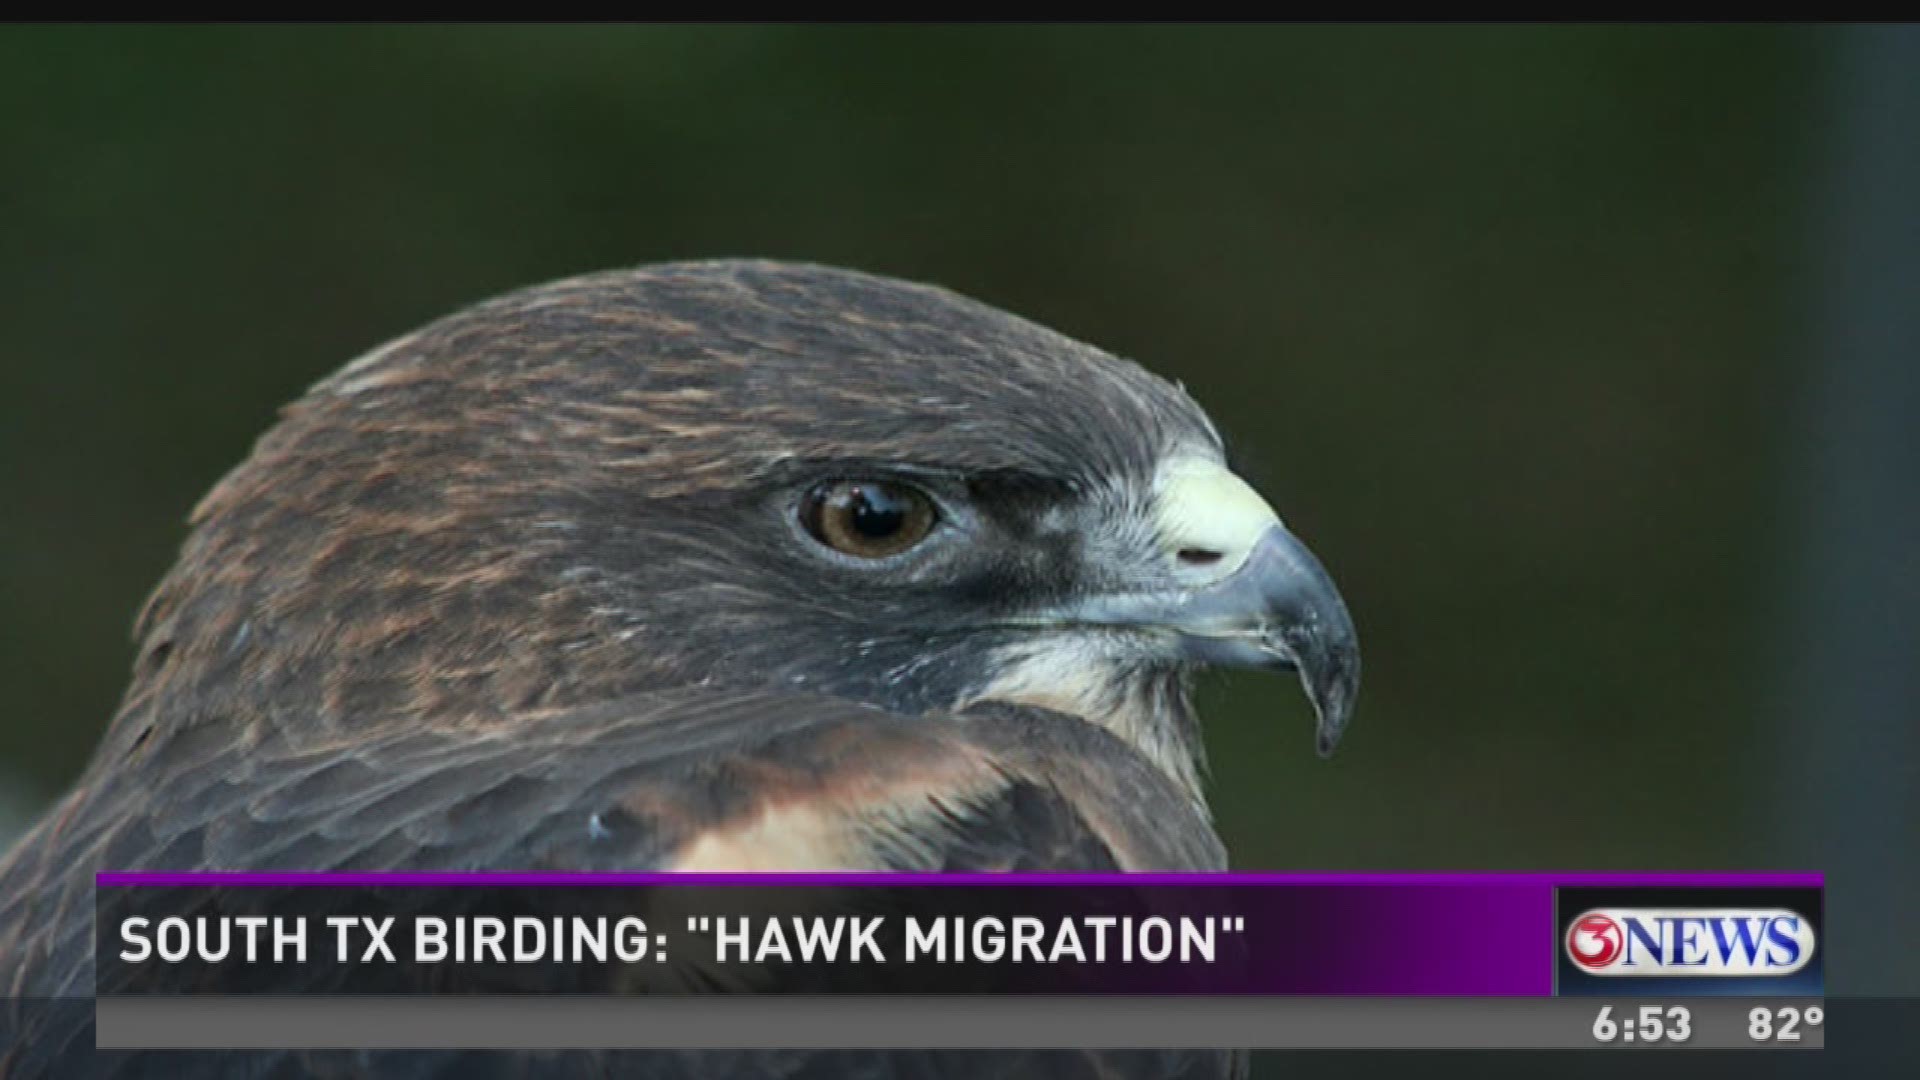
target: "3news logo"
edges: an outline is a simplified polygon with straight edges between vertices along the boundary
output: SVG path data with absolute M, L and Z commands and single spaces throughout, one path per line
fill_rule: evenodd
M 1815 934 L 1804 917 L 1788 909 L 1647 909 L 1609 908 L 1590 911 L 1576 917 L 1567 930 L 1565 945 L 1569 958 L 1588 974 L 1611 977 L 1658 975 L 1687 976 L 1777 976 L 1793 974 L 1811 960 L 1816 948 Z
M 1820 888 L 1583 887 L 1557 889 L 1558 962 L 1557 987 L 1559 994 L 1824 995 L 1822 951 L 1823 902 Z

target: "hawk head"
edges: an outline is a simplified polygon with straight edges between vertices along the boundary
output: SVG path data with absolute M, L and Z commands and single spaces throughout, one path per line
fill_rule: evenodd
M 1042 705 L 1112 729 L 1194 790 L 1199 743 L 1184 674 L 1203 662 L 1296 669 L 1318 715 L 1319 748 L 1330 752 L 1348 719 L 1360 671 L 1353 623 L 1327 574 L 1257 493 L 1225 467 L 1220 436 L 1185 392 L 1136 365 L 941 289 L 815 266 L 715 261 L 593 275 L 516 293 L 448 317 L 376 351 L 315 386 L 201 504 L 182 558 L 143 613 L 134 699 L 167 695 L 158 723 L 189 724 L 216 713 L 313 728 L 314 739 L 366 725 L 430 722 L 484 727 L 535 711 L 666 686 L 768 684 L 842 697 L 910 716 L 997 700 Z

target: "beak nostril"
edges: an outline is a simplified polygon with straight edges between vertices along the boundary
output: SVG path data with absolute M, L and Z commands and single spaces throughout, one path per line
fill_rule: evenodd
M 1214 550 L 1198 548 L 1183 548 L 1177 552 L 1177 559 L 1181 565 L 1189 567 L 1205 567 L 1218 563 L 1223 557 L 1223 553 Z

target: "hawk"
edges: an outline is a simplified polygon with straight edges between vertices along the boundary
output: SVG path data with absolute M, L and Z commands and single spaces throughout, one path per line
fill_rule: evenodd
M 1328 574 L 1257 493 L 1226 467 L 1220 434 L 1183 390 L 1136 365 L 943 289 L 812 265 L 717 260 L 590 275 L 517 292 L 454 314 L 375 350 L 311 388 L 199 504 L 181 554 L 136 621 L 137 659 L 123 703 L 82 778 L 0 865 L 0 980 L 12 998 L 91 993 L 92 874 L 101 869 L 527 869 L 715 871 L 1221 870 L 1227 859 L 1208 817 L 1188 674 L 1205 663 L 1296 670 L 1316 713 L 1319 750 L 1330 753 L 1349 717 L 1360 672 L 1354 625 Z

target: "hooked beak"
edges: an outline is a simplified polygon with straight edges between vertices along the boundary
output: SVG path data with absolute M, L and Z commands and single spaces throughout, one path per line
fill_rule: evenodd
M 1277 523 L 1256 542 L 1243 566 L 1216 584 L 1195 593 L 1167 610 L 1165 625 L 1179 634 L 1188 655 L 1202 663 L 1296 670 L 1317 718 L 1317 749 L 1322 758 L 1331 755 L 1349 722 L 1359 682 L 1361 665 L 1356 633 L 1343 598 L 1313 553 Z
M 1317 750 L 1323 758 L 1331 755 L 1350 720 L 1362 668 L 1355 629 L 1342 596 L 1316 557 L 1284 527 L 1268 505 L 1246 483 L 1220 465 L 1204 462 L 1172 470 L 1161 491 L 1161 531 L 1170 550 L 1212 556 L 1199 566 L 1175 569 L 1173 588 L 1099 598 L 1086 614 L 1100 623 L 1171 631 L 1184 656 L 1201 663 L 1297 671 L 1317 719 Z

